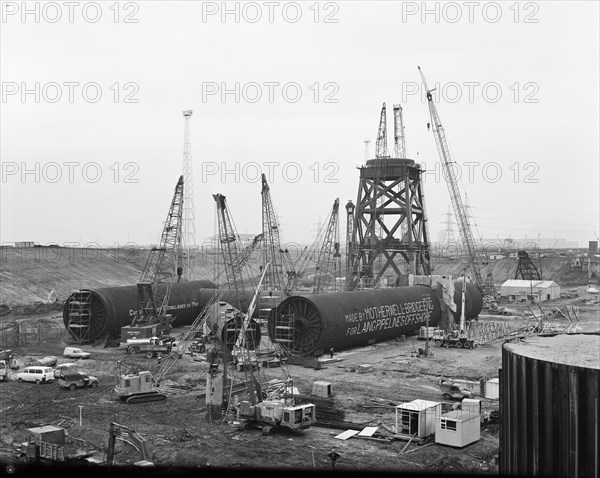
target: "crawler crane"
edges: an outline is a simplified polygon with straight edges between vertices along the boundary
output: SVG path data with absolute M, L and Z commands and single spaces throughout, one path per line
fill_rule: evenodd
M 482 261 L 477 250 L 474 238 L 463 201 L 461 192 L 459 188 L 454 168 L 452 166 L 452 160 L 446 138 L 445 132 L 433 100 L 432 93 L 436 89 L 429 89 L 426 82 L 424 75 L 419 66 L 418 68 L 426 91 L 430 114 L 431 122 L 427 127 L 431 126 L 435 139 L 442 166 L 444 170 L 447 183 L 462 242 L 466 252 L 469 267 L 473 273 L 475 285 L 482 290 L 483 295 L 493 295 L 495 291 L 494 281 L 491 273 L 489 273 L 485 281 L 482 276 L 480 265 Z
M 170 331 L 172 317 L 167 312 L 172 283 L 177 275 L 179 281 L 182 271 L 178 264 L 181 242 L 183 202 L 183 175 L 178 180 L 163 229 L 159 246 L 152 248 L 137 285 L 138 291 L 138 309 L 129 327 L 122 328 L 121 346 L 127 349 L 127 338 L 139 334 L 140 329 L 151 329 L 139 335 L 145 338 L 167 335 Z
M 214 305 L 218 303 L 229 289 L 228 283 L 224 283 L 214 292 L 211 298 L 187 331 L 178 341 L 169 354 L 152 364 L 160 369 L 155 375 L 149 370 L 142 370 L 138 367 L 127 366 L 123 361 L 117 361 L 118 381 L 115 391 L 120 400 L 130 404 L 166 400 L 165 389 L 160 387 L 161 382 L 173 367 L 177 359 L 181 358 L 183 354 L 202 331 L 208 313 Z M 240 269 L 246 264 L 252 254 L 261 243 L 260 234 L 240 255 L 236 267 Z

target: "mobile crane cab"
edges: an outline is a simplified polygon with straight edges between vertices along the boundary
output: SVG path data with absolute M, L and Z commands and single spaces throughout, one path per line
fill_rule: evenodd
M 117 364 L 119 372 L 118 375 L 118 383 L 114 390 L 119 399 L 129 404 L 158 401 L 166 400 L 166 395 L 160 391 L 159 384 L 155 379 L 150 371 L 141 371 L 130 369 L 128 373 L 121 373 L 121 367 L 127 367 L 119 361 Z

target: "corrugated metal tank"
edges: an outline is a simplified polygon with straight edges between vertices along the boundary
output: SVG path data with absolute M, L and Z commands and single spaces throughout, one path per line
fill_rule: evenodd
M 500 474 L 526 476 L 582 476 L 597 477 L 599 472 L 600 432 L 598 418 L 600 414 L 598 398 L 600 373 L 600 335 L 566 334 L 550 337 L 532 337 L 523 342 L 505 343 L 502 348 L 502 366 L 500 376 Z
M 425 325 L 428 316 L 429 326 L 434 326 L 439 322 L 441 315 L 440 301 L 434 291 L 425 286 L 414 286 L 313 295 L 290 296 L 272 310 L 269 316 L 268 329 L 271 340 L 284 344 L 288 340 L 287 348 L 294 354 L 303 355 L 319 355 L 330 348 L 341 350 L 364 345 L 382 340 L 387 340 L 412 333 Z M 468 283 L 467 288 L 467 296 L 472 296 L 474 300 L 468 301 L 466 315 L 468 319 L 478 315 L 481 309 L 481 299 L 475 299 L 481 294 L 477 288 Z M 457 287 L 454 301 L 460 303 L 460 294 Z M 286 330 L 291 335 L 286 339 Z
M 121 327 L 129 325 L 138 306 L 138 294 L 137 285 L 119 287 L 103 288 L 91 290 L 91 314 L 88 322 L 89 328 L 87 333 L 80 333 L 80 337 L 85 336 L 87 340 L 92 341 L 98 340 L 108 334 L 114 337 L 119 337 Z M 174 326 L 188 325 L 192 323 L 206 304 L 216 287 L 211 281 L 202 280 L 176 283 L 172 286 L 168 309 L 168 313 L 172 314 L 174 318 Z M 63 319 L 65 326 L 69 331 L 69 314 L 70 302 L 77 299 L 76 294 L 71 294 L 64 304 L 63 311 Z

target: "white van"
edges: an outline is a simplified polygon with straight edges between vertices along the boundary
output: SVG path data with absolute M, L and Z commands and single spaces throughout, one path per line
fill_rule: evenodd
M 16 374 L 18 382 L 34 382 L 37 384 L 45 383 L 54 381 L 55 377 L 54 376 L 53 369 L 49 367 L 32 366 L 26 368 L 20 372 Z
M 90 357 L 91 354 L 88 352 L 84 352 L 81 348 L 73 347 L 66 347 L 64 350 L 63 355 L 70 358 L 86 359 Z

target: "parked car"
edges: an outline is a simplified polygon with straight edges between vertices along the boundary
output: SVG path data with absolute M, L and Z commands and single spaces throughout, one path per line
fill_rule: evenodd
M 59 386 L 64 389 L 69 389 L 67 390 L 73 391 L 79 388 L 85 388 L 89 387 L 93 388 L 97 387 L 99 382 L 97 378 L 89 375 L 85 373 L 75 372 L 66 372 L 65 374 L 61 374 L 59 378 Z
M 443 379 L 439 385 L 442 392 L 443 396 L 446 400 L 450 399 L 461 400 L 464 398 L 474 398 L 474 393 L 470 391 L 463 388 L 458 384 L 444 380 Z
M 69 362 L 70 363 L 64 363 L 56 366 L 54 370 L 54 376 L 57 380 L 59 378 L 61 374 L 69 372 L 76 372 L 77 367 L 78 369 L 78 364 Z
M 37 384 L 46 383 L 54 381 L 54 376 L 53 369 L 49 367 L 31 366 L 24 369 L 16 375 L 18 382 L 34 382 Z
M 64 350 L 63 355 L 67 357 L 72 358 L 86 359 L 90 357 L 92 355 L 88 352 L 86 352 L 79 348 L 73 347 L 66 347 Z
M 37 359 L 36 364 L 41 366 L 44 367 L 52 367 L 56 365 L 57 363 L 57 357 L 55 356 L 46 356 L 41 359 Z

